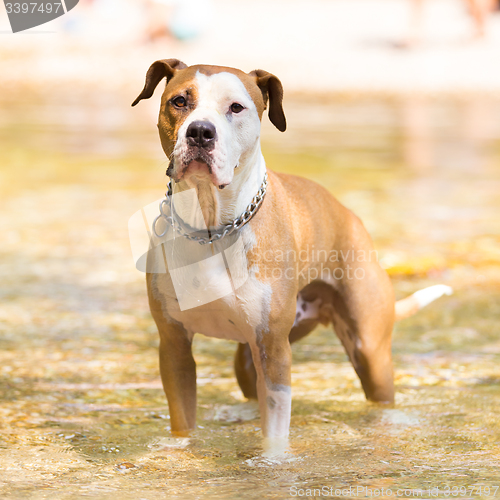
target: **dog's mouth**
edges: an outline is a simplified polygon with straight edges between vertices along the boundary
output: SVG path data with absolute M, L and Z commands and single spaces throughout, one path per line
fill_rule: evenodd
M 175 146 L 166 174 L 175 182 L 187 181 L 189 187 L 195 187 L 200 183 L 205 184 L 208 182 L 220 190 L 228 186 L 232 181 L 233 175 L 224 168 L 223 162 L 225 155 L 220 150 L 213 148 L 209 150 L 205 148 L 194 145 L 189 145 L 182 141 Z M 237 160 L 235 168 L 240 164 Z
M 190 147 L 182 155 L 174 156 L 171 160 L 167 171 L 167 175 L 174 179 L 176 182 L 195 174 L 199 176 L 204 174 L 208 176 L 212 175 L 213 171 L 212 166 L 213 160 L 210 154 L 202 148 L 194 147 Z
M 221 183 L 214 171 L 214 161 L 210 153 L 201 148 L 191 147 L 181 156 L 174 156 L 170 162 L 169 166 L 166 173 L 170 177 L 177 183 L 184 180 L 198 183 L 199 181 L 208 180 L 214 184 L 219 189 L 223 189 L 230 183 Z
M 200 158 L 195 158 L 197 159 L 192 160 L 187 164 L 183 170 L 183 177 L 189 177 L 193 176 L 204 177 L 208 177 L 212 175 L 212 169 L 209 163 L 207 163 L 204 159 Z

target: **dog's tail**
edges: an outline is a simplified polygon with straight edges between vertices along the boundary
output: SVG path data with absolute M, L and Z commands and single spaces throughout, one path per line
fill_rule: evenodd
M 451 295 L 453 292 L 452 288 L 446 285 L 441 284 L 428 287 L 418 291 L 406 298 L 400 300 L 395 303 L 395 317 L 396 321 L 409 317 L 416 313 L 417 311 L 444 295 Z

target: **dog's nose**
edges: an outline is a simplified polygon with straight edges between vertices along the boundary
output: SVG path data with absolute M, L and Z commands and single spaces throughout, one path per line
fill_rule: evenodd
M 186 134 L 187 140 L 189 145 L 201 147 L 206 148 L 214 145 L 216 137 L 216 131 L 215 127 L 211 122 L 205 121 L 193 121 L 188 127 Z

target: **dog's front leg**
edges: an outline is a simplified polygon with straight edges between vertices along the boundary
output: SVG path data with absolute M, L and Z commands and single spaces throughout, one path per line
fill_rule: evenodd
M 190 430 L 195 429 L 196 413 L 196 367 L 191 348 L 191 340 L 181 326 L 163 321 L 159 323 L 157 322 L 160 335 L 160 370 L 163 387 L 168 401 L 172 434 L 179 436 L 187 436 Z
M 291 362 L 292 358 L 291 349 L 288 337 L 289 331 L 277 332 L 271 330 L 258 336 L 256 341 L 250 344 L 257 377 L 257 390 L 261 419 L 261 427 L 265 439 L 264 446 L 266 454 L 272 455 L 281 453 L 287 449 L 291 410 Z

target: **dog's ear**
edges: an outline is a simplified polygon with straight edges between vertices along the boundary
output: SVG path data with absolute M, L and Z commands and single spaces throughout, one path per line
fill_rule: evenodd
M 159 60 L 154 62 L 150 67 L 147 73 L 144 89 L 132 104 L 133 107 L 141 100 L 150 98 L 153 94 L 155 89 L 161 80 L 166 77 L 167 83 L 174 75 L 176 71 L 187 67 L 186 64 L 176 59 L 169 59 L 165 60 Z
M 286 119 L 284 113 L 282 104 L 283 98 L 283 88 L 279 79 L 272 74 L 266 71 L 258 69 L 251 72 L 248 75 L 256 77 L 256 83 L 260 89 L 263 95 L 265 105 L 269 99 L 269 117 L 271 122 L 283 133 L 286 129 Z

